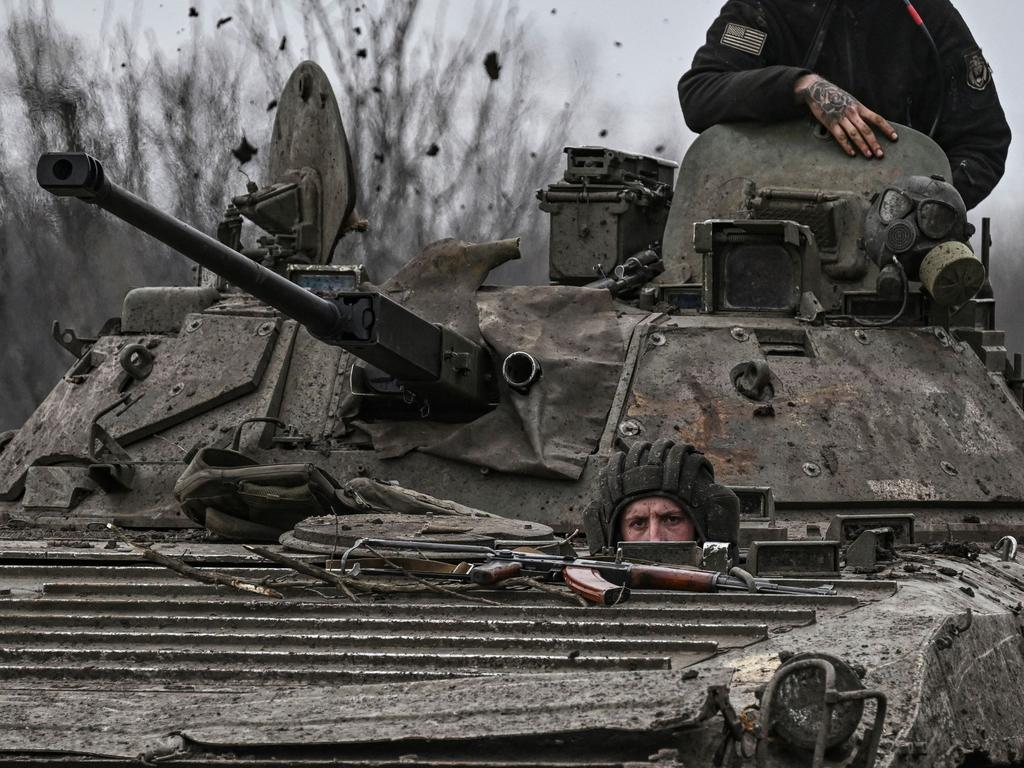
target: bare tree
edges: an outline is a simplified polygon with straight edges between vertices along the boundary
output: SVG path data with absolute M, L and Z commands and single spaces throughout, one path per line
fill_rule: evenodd
M 44 342 L 55 317 L 85 336 L 118 311 L 124 292 L 137 285 L 183 283 L 190 279 L 186 264 L 112 217 L 42 193 L 34 183 L 34 160 L 44 151 L 81 149 L 102 159 L 111 176 L 196 226 L 212 232 L 230 194 L 242 191 L 245 173 L 259 177 L 267 152 L 240 169 L 230 152 L 244 134 L 258 147 L 266 147 L 274 114 L 266 107 L 279 93 L 290 70 L 304 57 L 320 61 L 335 82 L 359 178 L 359 210 L 370 222 L 370 232 L 345 238 L 340 246 L 346 260 L 363 260 L 377 279 L 387 276 L 430 241 L 447 236 L 473 240 L 523 236 L 525 260 L 508 279 L 544 279 L 544 228 L 533 195 L 558 165 L 578 93 L 571 96 L 559 114 L 541 114 L 529 86 L 539 75 L 530 31 L 511 2 L 475 2 L 465 37 L 442 34 L 443 24 L 415 0 L 354 3 L 302 0 L 303 34 L 289 31 L 281 7 L 274 2 L 239 4 L 232 23 L 211 39 L 197 35 L 174 57 L 139 53 L 139 32 L 123 21 L 115 24 L 108 45 L 97 51 L 60 25 L 50 4 L 25 2 L 8 10 L 0 53 L 0 221 L 0 322 L 9 334 L 7 365 L 0 369 L 0 429 L 19 425 L 71 361 L 56 344 Z
M 390 274 L 424 245 L 445 235 L 475 240 L 523 236 L 525 263 L 516 266 L 519 279 L 538 281 L 544 276 L 543 225 L 533 195 L 557 166 L 578 95 L 573 94 L 559 114 L 540 115 L 530 87 L 539 77 L 529 26 L 521 20 L 514 5 L 499 2 L 473 3 L 463 38 L 423 32 L 444 27 L 445 5 L 435 6 L 437 16 L 431 18 L 418 0 L 352 4 L 303 0 L 308 50 L 275 57 L 279 37 L 266 34 L 265 27 L 249 15 L 245 28 L 268 83 L 280 84 L 301 56 L 325 50 L 335 80 L 359 181 L 359 211 L 371 222 L 368 234 L 342 242 L 347 257 L 365 261 L 378 279 Z M 492 51 L 498 71 L 485 69 L 485 60 Z

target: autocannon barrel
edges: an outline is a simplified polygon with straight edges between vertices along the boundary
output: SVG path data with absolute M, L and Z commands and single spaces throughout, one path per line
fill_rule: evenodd
M 47 153 L 40 157 L 37 167 L 37 180 L 41 187 L 55 195 L 77 197 L 104 209 L 162 242 L 307 327 L 316 336 L 330 337 L 339 321 L 339 310 L 335 305 L 311 293 L 211 237 L 169 215 L 106 178 L 102 165 L 94 158 L 84 153 Z
M 447 412 L 463 410 L 468 414 L 488 409 L 494 398 L 493 377 L 488 353 L 481 346 L 440 325 L 435 325 L 376 291 L 351 291 L 332 300 L 321 298 L 226 245 L 162 211 L 106 178 L 101 163 L 86 153 L 48 153 L 41 156 L 37 165 L 37 180 L 42 188 L 58 196 L 76 197 L 102 208 L 160 241 L 306 327 L 310 333 L 325 342 L 346 349 L 365 362 L 395 379 L 406 391 Z

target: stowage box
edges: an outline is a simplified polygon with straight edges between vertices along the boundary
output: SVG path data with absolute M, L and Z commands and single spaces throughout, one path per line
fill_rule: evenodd
M 676 164 L 659 158 L 615 151 L 599 147 L 566 147 L 567 165 L 563 180 L 537 192 L 541 209 L 550 215 L 550 278 L 554 283 L 582 285 L 606 275 L 629 257 L 660 242 L 667 219 Z

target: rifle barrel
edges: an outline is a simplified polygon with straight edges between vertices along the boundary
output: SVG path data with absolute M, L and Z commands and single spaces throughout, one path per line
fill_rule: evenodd
M 373 547 L 412 550 L 471 553 L 476 554 L 497 554 L 498 551 L 486 546 L 451 543 L 433 540 L 397 539 L 386 539 L 364 538 L 356 541 L 352 548 L 353 549 L 366 545 Z
M 780 584 L 766 579 L 754 579 L 755 591 L 759 593 L 770 594 L 813 595 L 834 595 L 837 591 L 830 585 L 821 585 L 813 587 L 800 587 Z M 723 575 L 719 577 L 716 586 L 721 589 L 740 591 L 750 591 L 746 582 L 736 577 Z

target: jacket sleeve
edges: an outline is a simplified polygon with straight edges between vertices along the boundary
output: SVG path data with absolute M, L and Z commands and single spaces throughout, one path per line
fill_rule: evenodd
M 678 88 L 680 103 L 687 126 L 697 134 L 718 123 L 741 121 L 776 121 L 796 118 L 805 113 L 805 107 L 796 102 L 793 91 L 797 80 L 810 70 L 778 63 L 784 37 L 779 28 L 779 23 L 759 0 L 729 0 L 708 31 L 705 44 L 697 51 L 691 68 L 679 81 Z
M 973 208 L 989 194 L 1003 175 L 1011 133 L 991 75 L 991 71 L 964 20 L 948 0 L 937 0 L 919 9 L 932 32 L 939 50 L 946 86 L 943 112 L 934 137 L 949 159 L 953 175 L 952 182 L 961 194 L 968 209 Z

